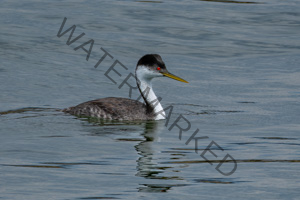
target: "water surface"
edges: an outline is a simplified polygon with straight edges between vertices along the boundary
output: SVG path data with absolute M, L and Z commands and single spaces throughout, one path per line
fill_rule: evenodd
M 82 1 L 2 1 L 0 11 L 0 115 L 0 198 L 7 199 L 205 199 L 299 199 L 299 158 L 300 104 L 299 97 L 300 75 L 299 64 L 300 42 L 299 38 L 300 6 L 298 1 L 261 0 L 237 1 L 180 1 L 102 1 L 98 2 Z M 165 126 L 165 121 L 151 122 L 115 122 L 80 119 L 63 113 L 59 110 L 89 100 L 111 96 L 128 97 L 128 87 L 117 88 L 129 73 L 134 71 L 137 60 L 146 53 L 159 53 L 170 71 L 191 82 L 186 84 L 165 78 L 157 80 L 154 84 L 155 93 L 163 98 L 163 107 L 174 106 L 169 125 Z M 237 169 L 231 176 L 224 176 L 215 169 L 218 164 L 229 153 L 237 162 Z M 76 25 L 74 36 L 85 33 L 83 37 L 69 46 L 65 44 L 69 36 L 56 37 L 64 17 L 68 17 L 64 28 Z M 191 124 L 191 130 L 183 133 L 180 141 L 177 128 L 168 129 L 181 113 Z M 104 75 L 115 60 L 122 62 L 129 70 L 118 68 L 123 77 L 111 73 L 116 85 Z M 95 42 L 88 62 L 84 50 L 73 51 L 76 47 L 92 38 Z M 212 150 L 218 157 L 205 153 L 212 165 L 199 156 L 212 141 L 218 144 L 224 151 L 212 145 Z M 208 137 L 198 141 L 198 153 L 195 152 L 195 142 L 185 143 L 198 127 L 198 136 Z M 107 58 L 98 67 L 94 67 L 104 53 L 100 48 L 110 53 L 114 59 Z M 220 169 L 230 171 L 234 164 L 227 161 Z M 131 98 L 136 99 L 139 95 L 135 90 Z M 179 121 L 180 126 L 186 126 L 185 121 Z

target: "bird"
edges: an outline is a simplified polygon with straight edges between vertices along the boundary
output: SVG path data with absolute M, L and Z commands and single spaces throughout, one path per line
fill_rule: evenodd
M 141 101 L 131 99 L 115 97 L 111 97 L 103 98 L 85 102 L 75 106 L 64 109 L 63 108 L 63 112 L 71 114 L 80 117 L 89 117 L 112 120 L 124 120 L 128 121 L 143 120 L 161 120 L 166 118 L 164 110 L 159 100 L 155 94 L 152 87 L 152 79 L 160 77 L 166 77 L 174 79 L 181 82 L 188 83 L 187 81 L 177 76 L 170 73 L 167 69 L 165 64 L 160 55 L 156 54 L 146 54 L 139 59 L 136 66 L 135 73 L 136 83 L 140 93 L 145 103 L 139 102 Z

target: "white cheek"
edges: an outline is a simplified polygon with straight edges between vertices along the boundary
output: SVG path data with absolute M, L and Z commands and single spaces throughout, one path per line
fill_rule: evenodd
M 164 76 L 157 71 L 154 71 L 150 70 L 146 67 L 141 66 L 137 69 L 136 73 L 138 78 L 141 79 L 148 79 L 152 80 L 150 79 L 157 77 L 161 77 Z
M 158 72 L 148 70 L 148 76 L 153 78 L 158 77 L 164 76 Z

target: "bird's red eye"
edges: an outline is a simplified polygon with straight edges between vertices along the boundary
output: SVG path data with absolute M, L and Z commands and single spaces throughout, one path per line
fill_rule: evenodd
M 162 68 L 158 67 L 157 66 L 157 70 L 160 70 Z

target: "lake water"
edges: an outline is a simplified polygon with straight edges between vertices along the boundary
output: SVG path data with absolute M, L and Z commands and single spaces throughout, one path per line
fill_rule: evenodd
M 169 199 L 299 199 L 300 191 L 300 77 L 300 2 L 296 0 L 266 0 L 228 1 L 224 0 L 132 1 L 20 1 L 1 1 L 0 16 L 0 199 Z M 162 102 L 163 107 L 173 106 L 173 110 L 167 127 L 165 121 L 133 122 L 115 122 L 81 119 L 62 113 L 61 109 L 86 101 L 111 96 L 129 98 L 128 86 L 117 88 L 129 73 L 134 71 L 138 58 L 149 53 L 160 54 L 171 72 L 187 80 L 189 85 L 166 78 L 157 79 L 153 87 L 158 96 L 163 98 Z M 237 163 L 237 169 L 229 176 L 223 175 L 215 168 L 228 153 Z M 65 17 L 67 18 L 63 31 L 76 24 L 73 38 L 84 32 L 84 36 L 70 45 L 66 44 L 70 32 L 58 38 L 57 34 Z M 182 133 L 181 141 L 177 126 L 168 129 L 181 114 L 192 124 L 190 130 Z M 87 53 L 80 49 L 73 49 L 92 38 L 95 42 L 90 57 L 86 60 Z M 115 85 L 105 74 L 116 59 L 129 69 L 116 65 L 121 77 L 111 72 L 110 76 L 115 80 Z M 229 173 L 235 165 L 229 157 L 218 169 Z M 198 127 L 197 137 L 207 137 L 198 140 L 198 153 L 195 152 L 195 141 L 185 144 Z M 95 68 L 95 66 L 106 50 L 114 59 L 107 57 Z M 207 151 L 204 155 L 211 164 L 200 156 L 212 141 L 211 152 Z M 178 123 L 182 127 L 188 126 L 182 118 Z M 131 98 L 136 99 L 139 94 L 134 90 Z

